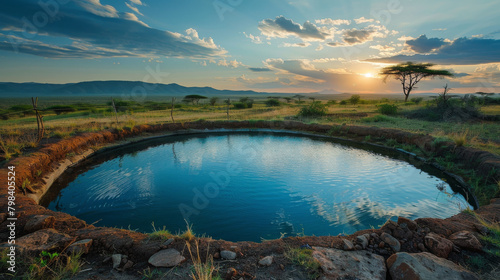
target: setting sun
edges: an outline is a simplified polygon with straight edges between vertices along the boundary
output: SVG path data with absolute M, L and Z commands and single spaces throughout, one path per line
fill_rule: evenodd
M 366 73 L 362 75 L 368 78 L 373 78 L 374 76 L 374 74 L 370 73 Z

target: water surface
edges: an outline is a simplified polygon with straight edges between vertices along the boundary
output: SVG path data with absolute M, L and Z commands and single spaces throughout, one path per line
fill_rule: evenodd
M 63 211 L 96 225 L 135 229 L 145 232 L 152 232 L 152 221 L 157 228 L 164 226 L 173 233 L 186 229 L 186 218 L 196 233 L 233 241 L 256 241 L 294 235 L 328 235 L 349 234 L 358 230 L 381 226 L 388 219 L 403 216 L 413 219 L 421 217 L 447 218 L 469 204 L 436 174 L 432 175 L 404 161 L 373 152 L 343 145 L 321 138 L 284 134 L 255 133 L 176 135 L 127 147 L 92 158 L 76 170 L 62 177 L 42 202 L 53 210 Z

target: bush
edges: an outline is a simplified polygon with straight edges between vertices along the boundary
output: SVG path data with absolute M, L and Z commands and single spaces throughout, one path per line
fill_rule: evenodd
M 347 105 L 347 101 L 346 100 L 342 100 L 342 102 L 341 100 L 339 104 L 342 105 Z
M 279 100 L 272 98 L 270 99 L 269 99 L 265 102 L 266 106 L 271 107 L 275 106 L 279 106 L 282 104 L 279 101 Z
M 298 115 L 304 117 L 313 117 L 322 116 L 326 115 L 327 111 L 327 109 L 325 105 L 318 101 L 319 102 L 314 102 L 312 103 L 308 106 L 301 108 Z
M 327 105 L 333 105 L 337 104 L 337 101 L 335 100 L 329 100 L 327 103 Z
M 419 104 L 423 101 L 424 98 L 422 97 L 414 97 L 416 98 L 412 98 L 411 97 L 410 102 L 412 102 L 418 105 Z
M 349 103 L 350 103 L 354 105 L 355 105 L 359 103 L 361 99 L 359 95 L 352 95 L 349 99 Z
M 57 115 L 61 115 L 59 114 L 66 113 L 75 112 L 76 110 L 75 108 L 71 106 L 60 105 L 56 105 L 48 108 L 46 109 L 54 111 L 56 114 Z
M 383 104 L 379 106 L 378 111 L 379 112 L 384 115 L 393 115 L 397 114 L 398 108 L 396 105 L 390 104 Z
M 247 107 L 245 103 L 241 102 L 237 102 L 233 103 L 234 108 L 237 109 L 246 109 Z

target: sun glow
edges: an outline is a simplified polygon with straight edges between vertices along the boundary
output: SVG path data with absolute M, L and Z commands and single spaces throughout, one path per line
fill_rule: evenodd
M 373 78 L 374 76 L 374 74 L 370 73 L 364 73 L 366 74 L 361 74 L 364 76 L 368 78 Z

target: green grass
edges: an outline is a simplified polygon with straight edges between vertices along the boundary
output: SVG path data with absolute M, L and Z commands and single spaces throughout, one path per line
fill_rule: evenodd
M 307 272 L 311 280 L 312 279 L 316 279 L 319 275 L 319 270 L 320 266 L 319 262 L 315 260 L 312 256 L 313 250 L 304 248 L 289 248 L 284 254 L 286 258 L 294 264 L 303 267 Z
M 167 240 L 173 237 L 175 236 L 169 232 L 164 225 L 163 228 L 159 229 L 156 229 L 156 228 L 153 221 L 152 225 L 153 227 L 153 232 L 149 233 L 148 234 L 148 240 Z

